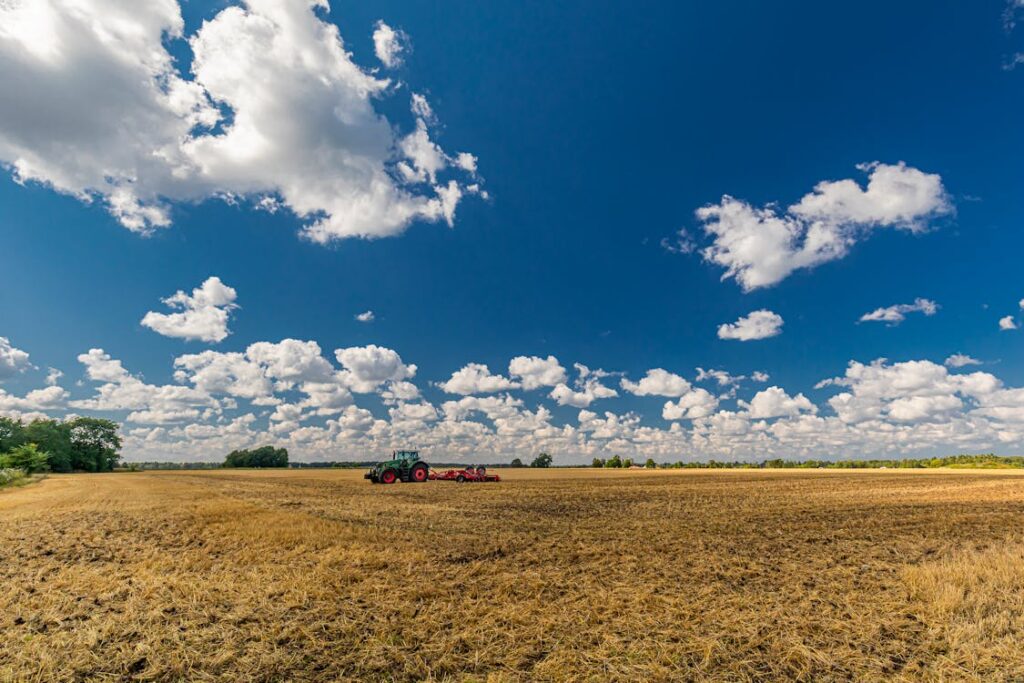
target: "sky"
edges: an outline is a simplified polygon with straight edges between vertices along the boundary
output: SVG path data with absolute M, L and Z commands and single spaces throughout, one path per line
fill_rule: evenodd
M 95 414 L 122 422 L 125 460 L 221 460 L 229 450 L 268 443 L 288 448 L 293 460 L 373 460 L 399 448 L 420 448 L 434 461 L 492 462 L 550 452 L 561 465 L 617 454 L 662 462 L 715 459 L 901 457 L 975 452 L 1024 453 L 1024 278 L 1020 277 L 1024 79 L 1024 9 L 1002 1 L 817 3 L 412 2 L 7 0 L 0 6 L 0 414 L 23 419 Z

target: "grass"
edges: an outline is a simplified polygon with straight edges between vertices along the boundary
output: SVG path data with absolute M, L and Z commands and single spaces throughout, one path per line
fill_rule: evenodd
M 0 493 L 0 680 L 450 680 L 455 681 L 1020 680 L 1024 674 L 1019 648 L 1024 632 L 1024 477 L 1008 471 L 502 471 L 503 483 L 370 486 L 357 471 L 210 471 L 51 476 L 36 486 Z

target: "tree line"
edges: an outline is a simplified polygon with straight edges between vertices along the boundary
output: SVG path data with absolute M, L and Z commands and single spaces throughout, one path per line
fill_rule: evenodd
M 754 469 L 759 468 L 782 469 L 859 469 L 882 468 L 917 469 L 946 467 L 955 468 L 1024 468 L 1024 456 L 999 456 L 991 454 L 963 454 L 950 456 L 927 458 L 827 460 L 790 460 L 777 458 L 758 461 L 678 461 L 674 463 L 658 463 L 649 457 L 643 467 L 669 469 Z M 633 460 L 616 455 L 607 459 L 593 458 L 592 467 L 627 468 L 633 466 Z
M 0 416 L 0 468 L 20 469 L 29 474 L 42 471 L 63 472 L 81 471 L 92 472 L 110 472 L 119 464 L 122 441 L 119 432 L 119 425 L 115 422 L 99 418 L 79 417 L 68 420 L 37 419 L 27 424 L 20 421 Z

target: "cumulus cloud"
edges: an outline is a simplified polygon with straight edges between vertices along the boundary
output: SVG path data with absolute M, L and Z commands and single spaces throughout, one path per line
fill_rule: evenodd
M 316 14 L 328 6 L 321 0 L 253 0 L 223 9 L 187 38 L 192 55 L 189 77 L 180 76 L 164 41 L 186 38 L 179 5 L 173 0 L 113 4 L 96 0 L 42 0 L 0 4 L 0 89 L 19 95 L 0 101 L 0 161 L 10 167 L 18 183 L 38 182 L 87 202 L 98 200 L 126 227 L 142 234 L 171 224 L 174 201 L 199 201 L 210 197 L 249 198 L 263 208 L 286 208 L 305 222 L 303 235 L 320 243 L 352 237 L 374 238 L 400 234 L 413 220 L 452 222 L 464 189 L 456 179 L 411 185 L 396 168 L 407 157 L 400 125 L 378 113 L 374 102 L 391 91 L 391 82 L 377 78 L 354 63 L 336 26 Z M 392 31 L 392 38 L 379 42 L 392 64 L 401 55 L 399 34 Z
M 738 401 L 740 407 L 745 409 L 749 417 L 756 419 L 767 419 L 781 417 L 794 416 L 804 412 L 817 413 L 817 408 L 802 393 L 791 397 L 781 387 L 773 386 L 756 393 L 750 402 Z
M 758 310 L 738 319 L 735 323 L 719 325 L 717 333 L 720 339 L 730 339 L 742 341 L 758 340 L 775 336 L 781 333 L 782 327 L 784 322 L 781 316 L 769 310 Z
M 1018 325 L 1013 316 L 1009 315 L 1004 317 L 999 320 L 999 329 L 1003 331 L 1007 331 L 1014 330 L 1018 329 Z
M 335 355 L 338 361 L 345 369 L 344 377 L 350 388 L 357 393 L 369 393 L 375 391 L 385 382 L 406 380 L 414 377 L 418 366 L 405 364 L 398 353 L 391 349 L 371 344 L 363 347 L 352 347 L 335 350 Z
M 776 284 L 798 269 L 809 268 L 844 257 L 855 243 L 865 238 L 873 229 L 891 227 L 915 233 L 925 230 L 932 219 L 953 212 L 952 204 L 939 176 L 922 172 L 901 162 L 895 165 L 876 162 L 857 166 L 869 177 L 865 188 L 852 179 L 819 182 L 812 192 L 782 212 L 774 204 L 759 208 L 727 195 L 719 203 L 703 207 L 696 212 L 704 231 L 714 242 L 702 251 L 705 260 L 726 269 L 722 279 L 734 278 L 746 292 Z
M 495 375 L 491 373 L 487 365 L 476 363 L 470 363 L 461 369 L 453 373 L 450 379 L 437 385 L 443 390 L 448 393 L 467 395 L 485 393 L 493 393 L 518 388 L 518 384 L 500 375 Z
M 229 335 L 228 320 L 231 311 L 237 308 L 235 301 L 237 297 L 236 291 L 222 282 L 217 276 L 208 278 L 200 287 L 194 289 L 190 295 L 181 290 L 161 301 L 169 307 L 179 311 L 172 313 L 147 312 L 140 324 L 164 336 L 210 342 L 221 342 Z
M 394 68 L 402 64 L 402 54 L 406 51 L 407 37 L 402 31 L 394 29 L 382 21 L 378 21 L 372 36 L 376 55 L 383 65 L 389 68 Z
M 664 419 L 672 421 L 686 419 L 691 420 L 706 417 L 714 413 L 719 404 L 719 400 L 703 388 L 696 388 L 680 397 L 676 402 L 668 401 L 663 407 L 662 415 Z
M 519 356 L 512 359 L 509 365 L 509 374 L 519 379 L 523 390 L 534 390 L 542 387 L 555 386 L 567 382 L 567 375 L 565 369 L 554 356 L 550 355 L 544 359 L 534 356 Z
M 0 337 L 0 380 L 11 377 L 14 375 L 32 367 L 29 361 L 29 354 L 13 346 L 8 338 L 4 337 Z
M 714 381 L 720 386 L 733 386 L 747 378 L 743 375 L 733 375 L 727 371 L 719 369 L 705 369 L 698 366 L 697 371 L 696 381 L 700 382 L 709 381 Z M 755 376 L 756 381 L 767 381 L 767 375 L 764 375 L 764 380 L 759 379 Z
M 944 365 L 954 368 L 959 368 L 974 365 L 981 365 L 983 362 L 965 354 L 957 353 L 945 358 Z
M 368 310 L 364 312 L 356 315 L 355 318 L 357 321 L 366 323 L 371 322 L 375 319 L 375 315 L 372 310 Z
M 649 396 L 680 397 L 688 393 L 691 389 L 690 383 L 683 377 L 660 368 L 647 370 L 646 376 L 638 382 L 633 382 L 624 377 L 620 383 L 622 389 L 636 396 Z
M 923 298 L 918 298 L 911 304 L 898 304 L 883 308 L 879 308 L 860 317 L 859 322 L 884 322 L 891 326 L 895 326 L 904 321 L 907 313 L 920 312 L 927 316 L 933 316 L 938 310 L 939 306 L 933 301 Z
M 579 377 L 574 382 L 575 390 L 564 383 L 557 384 L 548 396 L 556 401 L 558 405 L 582 408 L 588 407 L 594 400 L 617 397 L 618 393 L 613 389 L 601 383 L 600 379 L 608 375 L 605 371 L 599 369 L 593 370 L 584 365 L 578 363 L 574 364 Z

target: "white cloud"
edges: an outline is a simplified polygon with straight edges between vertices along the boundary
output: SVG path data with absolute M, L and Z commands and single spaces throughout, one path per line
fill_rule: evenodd
M 378 113 L 374 101 L 395 90 L 353 62 L 335 25 L 316 16 L 328 7 L 321 1 L 250 0 L 243 6 L 228 6 L 188 37 L 192 54 L 190 78 L 181 78 L 164 43 L 186 37 L 178 3 L 173 0 L 114 4 L 97 0 L 38 0 L 0 4 L 0 89 L 19 96 L 0 100 L 0 162 L 10 166 L 17 182 L 38 182 L 87 202 L 99 199 L 126 228 L 142 233 L 170 225 L 172 202 L 248 198 L 263 208 L 287 208 L 306 223 L 302 234 L 319 243 L 353 237 L 375 238 L 400 234 L 414 220 L 451 222 L 463 188 L 454 180 L 409 187 L 397 169 L 401 126 Z M 391 61 L 399 57 L 397 33 L 383 44 Z
M 907 313 L 920 312 L 927 316 L 935 315 L 939 307 L 935 302 L 924 298 L 918 298 L 911 304 L 899 304 L 877 309 L 861 316 L 860 322 L 884 322 L 890 325 L 897 325 L 904 321 Z
M 751 375 L 751 379 L 756 382 L 766 382 L 770 379 L 770 375 L 768 373 L 761 371 L 754 371 Z
M 378 21 L 373 34 L 373 39 L 375 54 L 385 67 L 394 68 L 402 64 L 402 54 L 406 51 L 407 37 L 402 31 L 394 29 L 382 21 Z
M 51 410 L 61 407 L 68 396 L 68 392 L 61 387 L 51 386 L 45 388 L 29 391 L 23 398 L 14 396 L 0 389 L 0 414 L 9 414 L 24 411 L 42 411 Z
M 161 301 L 169 307 L 180 311 L 168 314 L 149 311 L 142 320 L 141 324 L 164 336 L 210 342 L 221 342 L 229 335 L 228 320 L 230 312 L 237 308 L 235 302 L 237 295 L 234 289 L 224 284 L 217 276 L 209 278 L 189 295 L 180 290 Z
M 702 252 L 705 259 L 726 269 L 722 279 L 733 277 L 745 291 L 775 285 L 797 269 L 809 268 L 844 257 L 856 242 L 863 239 L 875 228 L 890 227 L 916 232 L 924 231 L 930 219 L 953 212 L 952 205 L 938 175 L 924 173 L 903 163 L 892 165 L 876 163 L 859 165 L 859 169 L 869 174 L 866 189 L 851 179 L 821 182 L 798 202 L 781 213 L 775 205 L 758 208 L 727 195 L 719 203 L 701 208 L 695 213 L 714 242 Z
M 0 337 L 0 380 L 11 377 L 16 374 L 32 367 L 29 361 L 29 354 L 26 352 L 14 347 L 7 337 Z
M 549 355 L 546 359 L 534 356 L 521 356 L 513 358 L 509 365 L 509 374 L 520 379 L 523 390 L 533 390 L 541 387 L 556 386 L 567 381 L 567 377 L 565 369 L 554 356 Z
M 714 413 L 719 404 L 719 400 L 703 388 L 696 388 L 679 398 L 675 403 L 669 401 L 664 404 L 662 414 L 663 418 L 667 420 L 696 419 L 706 417 Z
M 371 322 L 375 319 L 375 315 L 372 310 L 368 310 L 364 312 L 356 315 L 355 318 L 357 321 L 366 323 Z
M 600 382 L 600 378 L 607 376 L 606 372 L 602 370 L 593 370 L 582 364 L 577 363 L 573 365 L 578 371 L 578 379 L 574 382 L 575 390 L 564 383 L 557 384 L 548 396 L 556 401 L 558 405 L 582 408 L 587 407 L 595 400 L 617 397 L 618 393 Z
M 966 354 L 957 353 L 945 358 L 944 365 L 954 368 L 958 368 L 973 365 L 981 365 L 982 362 Z
M 45 382 L 47 386 L 56 386 L 61 378 L 62 378 L 64 373 L 58 369 L 51 367 L 48 369 L 47 376 Z
M 621 380 L 620 385 L 622 389 L 637 396 L 648 396 L 681 397 L 691 391 L 691 385 L 687 380 L 680 376 L 660 368 L 648 370 L 645 377 L 638 382 L 633 382 L 625 378 Z
M 735 323 L 719 325 L 717 333 L 720 339 L 732 339 L 742 341 L 758 340 L 775 336 L 781 333 L 781 329 L 783 325 L 783 320 L 781 316 L 771 311 L 763 309 L 752 312 L 746 316 L 739 318 Z
M 493 375 L 486 364 L 470 363 L 461 369 L 453 373 L 450 379 L 437 385 L 447 393 L 466 395 L 485 393 L 493 393 L 518 388 L 518 384 L 500 375 Z
M 1018 329 L 1018 325 L 1012 315 L 1009 315 L 1004 317 L 999 320 L 999 329 L 1003 331 L 1015 330 Z
M 746 410 L 749 417 L 756 419 L 765 419 L 794 416 L 804 412 L 817 413 L 817 408 L 802 393 L 791 397 L 781 387 L 773 386 L 756 393 L 749 403 L 738 401 L 739 405 Z
M 345 369 L 345 377 L 350 388 L 357 393 L 369 393 L 375 391 L 386 382 L 410 379 L 416 374 L 417 366 L 404 364 L 399 354 L 393 350 L 372 344 L 364 347 L 352 347 L 335 350 L 335 356 Z
M 717 369 L 705 369 L 698 366 L 697 371 L 696 381 L 701 382 L 714 380 L 720 386 L 732 386 L 737 384 L 747 378 L 742 375 L 731 375 L 728 371 Z M 766 381 L 767 377 L 765 374 L 765 379 Z M 764 381 L 756 378 L 759 381 Z

